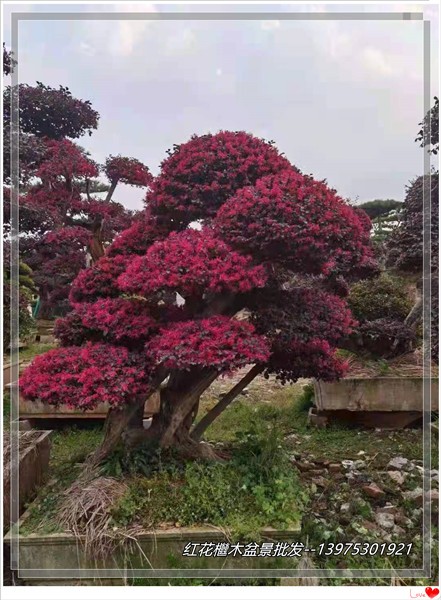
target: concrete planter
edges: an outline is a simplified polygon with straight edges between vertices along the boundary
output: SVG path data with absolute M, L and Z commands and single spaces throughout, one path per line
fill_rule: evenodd
M 423 377 L 378 377 L 376 378 L 346 378 L 339 381 L 330 383 L 314 380 L 314 389 L 316 410 L 315 414 L 319 417 L 340 417 L 355 423 L 360 421 L 367 426 L 393 426 L 400 427 L 422 418 L 423 408 Z M 431 411 L 438 411 L 438 379 L 431 378 Z
M 104 420 L 109 410 L 109 405 L 106 403 L 102 403 L 92 410 L 83 411 L 67 406 L 69 405 L 53 406 L 40 402 L 26 401 L 20 393 L 19 400 L 19 411 L 20 419 L 26 419 L 33 423 L 44 420 L 89 420 L 93 419 Z M 144 417 L 148 418 L 159 411 L 160 404 L 159 395 L 155 393 L 146 401 L 144 409 Z
M 56 340 L 53 334 L 54 327 L 55 323 L 55 320 L 37 319 L 36 323 L 37 327 L 37 331 L 35 339 L 37 342 L 44 343 L 55 343 Z
M 25 504 L 31 500 L 35 494 L 37 488 L 42 484 L 49 467 L 50 450 L 51 446 L 50 437 L 51 431 L 34 431 L 30 432 L 19 432 L 19 494 L 18 502 L 19 514 L 22 515 Z M 9 528 L 11 514 L 10 511 L 10 483 L 9 476 L 6 480 L 6 471 L 5 469 L 4 478 L 3 510 L 4 520 L 4 528 Z M 24 445 L 28 437 L 32 437 L 31 443 L 25 447 L 23 451 L 20 450 Z
M 3 388 L 6 388 L 12 381 L 12 363 L 10 362 L 5 362 L 3 365 Z M 20 371 L 22 369 L 24 365 L 23 361 L 18 361 L 18 367 Z
M 97 561 L 87 557 L 81 544 L 70 534 L 52 534 L 46 535 L 32 534 L 18 537 L 19 566 L 20 565 L 19 577 L 35 585 L 56 585 L 58 576 L 58 583 L 68 585 L 68 582 L 81 577 L 83 585 L 121 585 L 125 577 L 131 576 L 130 569 L 141 569 L 151 571 L 151 576 L 165 576 L 162 570 L 181 569 L 207 569 L 214 570 L 221 576 L 224 569 L 268 569 L 275 568 L 284 569 L 295 568 L 295 558 L 283 557 L 248 557 L 244 556 L 210 557 L 192 557 L 182 556 L 183 550 L 188 543 L 218 542 L 228 542 L 225 534 L 219 530 L 207 527 L 195 527 L 193 528 L 176 528 L 140 534 L 136 538 L 138 547 L 130 553 L 116 552 L 107 561 Z M 300 526 L 294 526 L 284 531 L 268 528 L 261 531 L 261 541 L 276 541 L 298 542 L 300 535 Z M 8 534 L 5 539 L 5 543 L 10 543 L 12 535 Z M 95 569 L 107 569 L 107 573 L 97 573 Z M 68 581 L 59 581 L 63 575 Z M 43 573 L 45 569 L 54 573 Z M 61 570 L 55 574 L 54 569 Z M 213 577 L 212 573 L 206 577 Z

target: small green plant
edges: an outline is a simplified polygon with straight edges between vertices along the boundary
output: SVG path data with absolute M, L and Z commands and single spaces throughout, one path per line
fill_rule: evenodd
M 302 393 L 296 402 L 296 406 L 298 411 L 308 413 L 309 409 L 313 406 L 314 396 L 314 387 L 312 383 L 309 383 L 305 385 L 304 384 Z
M 125 526 L 140 521 L 144 526 L 153 527 L 165 522 L 186 526 L 208 524 L 224 527 L 243 537 L 252 533 L 256 536 L 261 528 L 268 525 L 284 527 L 297 522 L 306 499 L 279 433 L 265 424 L 253 425 L 238 434 L 234 446 L 231 460 L 225 463 L 209 463 L 196 461 L 185 464 L 158 456 L 155 466 L 151 470 L 149 476 L 133 476 L 129 484 L 129 490 L 114 509 L 113 516 L 116 524 Z

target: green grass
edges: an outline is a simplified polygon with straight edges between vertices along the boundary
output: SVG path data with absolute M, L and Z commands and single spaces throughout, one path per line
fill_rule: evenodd
M 74 428 L 53 432 L 51 438 L 52 443 L 48 482 L 41 488 L 35 500 L 29 507 L 29 515 L 20 529 L 20 534 L 24 535 L 34 532 L 41 532 L 50 533 L 60 531 L 56 521 L 56 516 L 62 496 L 62 492 L 81 474 L 82 464 L 88 455 L 95 449 L 101 438 L 101 427 L 91 429 L 80 429 Z
M 31 344 L 26 348 L 21 349 L 19 353 L 19 359 L 25 361 L 25 362 L 30 361 L 36 356 L 44 353 L 56 347 L 56 344 L 50 343 L 42 343 L 36 342 Z

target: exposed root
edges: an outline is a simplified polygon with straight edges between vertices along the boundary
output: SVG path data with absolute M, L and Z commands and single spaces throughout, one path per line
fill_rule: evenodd
M 214 447 L 208 443 L 195 441 L 188 434 L 184 439 L 180 438 L 173 446 L 176 451 L 185 459 L 200 459 L 209 461 L 226 462 L 230 457 L 229 453 Z

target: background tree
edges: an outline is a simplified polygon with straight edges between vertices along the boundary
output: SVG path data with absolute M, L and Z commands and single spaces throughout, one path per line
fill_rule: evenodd
M 18 314 L 20 335 L 22 340 L 26 340 L 35 330 L 35 323 L 30 310 L 33 296 L 37 290 L 32 277 L 32 270 L 25 263 L 19 262 L 19 303 Z M 4 244 L 3 251 L 4 262 L 3 277 L 3 351 L 8 352 L 11 341 L 10 322 L 11 317 L 10 302 L 10 287 L 11 283 L 10 264 L 10 251 L 9 244 Z
M 372 220 L 382 216 L 388 215 L 390 212 L 395 210 L 398 211 L 402 208 L 403 203 L 399 201 L 391 199 L 377 199 L 370 201 L 357 205 L 358 207 L 366 212 L 370 218 Z
M 54 88 L 38 82 L 36 86 L 22 84 L 18 85 L 19 107 L 20 237 L 20 251 L 22 259 L 32 268 L 41 299 L 40 316 L 46 317 L 67 312 L 70 285 L 80 270 L 87 265 L 88 257 L 94 262 L 103 255 L 105 246 L 122 230 L 128 227 L 134 215 L 120 204 L 112 201 L 112 196 L 118 182 L 146 187 L 152 178 L 147 168 L 134 158 L 109 157 L 104 168 L 94 162 L 84 150 L 72 141 L 86 134 L 91 135 L 98 125 L 99 115 L 92 107 L 90 101 L 75 98 L 67 87 Z M 10 151 L 11 87 L 4 89 L 4 181 L 10 185 Z M 4 191 L 4 208 L 5 234 L 9 235 L 10 194 L 7 186 Z M 4 73 L 9 74 L 13 65 L 11 57 L 4 47 Z M 109 178 L 105 185 L 98 178 L 102 172 Z M 95 194 L 108 191 L 104 200 Z
M 189 455 L 212 455 L 212 449 L 198 441 L 209 424 L 258 373 L 273 374 L 284 382 L 303 377 L 338 378 L 345 372 L 345 363 L 334 353 L 337 342 L 350 331 L 353 321 L 345 300 L 345 278 L 350 281 L 369 274 L 375 266 L 369 239 L 370 223 L 323 183 L 301 173 L 270 143 L 243 132 L 221 132 L 215 135 L 195 136 L 187 143 L 173 148 L 148 194 L 146 213 L 115 241 L 103 257 L 79 274 L 69 295 L 74 311 L 57 322 L 56 332 L 63 346 L 35 359 L 21 379 L 24 397 L 56 404 L 68 402 L 77 407 L 90 408 L 105 400 L 112 405 L 106 421 L 104 441 L 92 460 L 99 461 L 111 451 L 123 436 L 128 446 L 140 440 L 165 448 L 172 446 Z M 248 373 L 206 417 L 203 425 L 194 427 L 201 395 L 215 379 L 249 365 Z M 147 396 L 160 387 L 161 406 L 148 431 L 142 429 L 143 406 Z M 198 229 L 191 225 L 196 218 L 199 222 Z
M 410 351 L 415 348 L 417 341 L 416 333 L 405 321 L 412 306 L 412 287 L 406 279 L 390 275 L 384 271 L 377 277 L 370 280 L 363 280 L 352 284 L 348 298 L 348 304 L 357 323 L 349 337 L 341 344 L 344 348 L 364 357 L 378 359 L 388 359 Z
M 439 298 L 439 193 L 439 171 L 434 171 L 425 177 L 420 176 L 413 181 L 407 189 L 400 226 L 396 229 L 388 244 L 388 266 L 393 269 L 416 280 L 417 298 L 414 305 L 406 318 L 406 324 L 415 329 L 421 320 L 423 305 L 422 300 L 423 274 L 423 238 L 424 222 L 430 230 L 430 251 L 431 259 L 430 266 L 431 288 L 431 352 L 434 360 L 438 360 L 438 338 L 439 320 L 438 316 Z M 433 107 L 426 115 L 422 123 L 422 128 L 416 140 L 421 142 L 421 147 L 427 147 L 430 153 L 437 154 L 439 146 L 439 103 L 437 97 Z M 430 205 L 430 223 L 423 211 L 425 197 Z
M 415 141 L 420 142 L 420 146 L 424 148 L 428 147 L 429 152 L 435 155 L 439 152 L 439 101 L 438 97 L 434 97 L 434 105 L 426 115 L 423 121 L 419 124 L 421 128 L 418 133 Z

